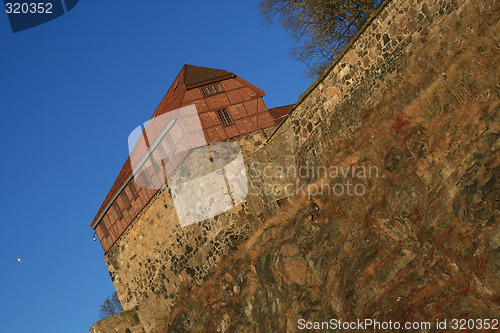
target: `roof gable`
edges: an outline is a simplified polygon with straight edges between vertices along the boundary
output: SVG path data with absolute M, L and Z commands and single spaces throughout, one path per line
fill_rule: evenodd
M 227 78 L 233 77 L 234 75 L 233 73 L 225 70 L 216 69 L 198 66 L 188 65 L 184 65 L 184 85 L 188 88 L 206 83 L 213 81 L 218 81 Z
M 198 66 L 188 65 L 184 65 L 174 81 L 151 117 L 152 119 L 160 115 L 182 107 L 184 98 L 187 91 L 202 85 L 234 78 L 243 85 L 254 91 L 258 97 L 264 96 L 264 92 L 253 85 L 238 77 L 233 73 L 228 71 Z M 127 180 L 132 173 L 132 168 L 130 158 L 127 158 L 116 179 L 93 220 L 91 226 L 95 228 L 108 209 L 118 191 Z

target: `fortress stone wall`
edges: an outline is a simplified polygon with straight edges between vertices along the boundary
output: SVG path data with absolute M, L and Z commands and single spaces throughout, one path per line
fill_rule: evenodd
M 498 210 L 498 118 L 499 102 L 497 53 L 499 36 L 498 5 L 495 0 L 394 0 L 383 3 L 378 13 L 338 59 L 300 98 L 289 117 L 276 129 L 240 139 L 247 146 L 245 160 L 252 191 L 244 202 L 218 217 L 182 228 L 178 225 L 169 190 L 160 191 L 106 255 L 105 260 L 124 309 L 136 312 L 145 332 L 296 332 L 298 319 L 316 320 L 370 318 L 405 321 L 443 318 L 483 318 L 499 316 L 497 279 L 500 234 L 494 212 Z M 352 171 L 364 167 L 375 166 L 379 172 L 366 176 L 350 173 L 331 178 L 324 175 L 279 175 L 279 168 L 307 166 L 313 170 L 323 166 Z M 348 182 L 362 185 L 363 195 L 331 194 L 332 187 Z M 94 327 L 93 333 L 108 332 Z

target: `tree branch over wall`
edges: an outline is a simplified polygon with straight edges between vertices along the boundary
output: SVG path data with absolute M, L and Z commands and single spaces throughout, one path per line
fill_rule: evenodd
M 266 24 L 273 24 L 276 20 L 281 26 L 296 42 L 296 46 L 291 49 L 292 56 L 305 63 L 308 68 L 306 72 L 306 76 L 315 76 L 320 74 L 343 49 L 364 24 L 382 1 L 378 0 L 262 0 L 259 4 L 259 9 Z

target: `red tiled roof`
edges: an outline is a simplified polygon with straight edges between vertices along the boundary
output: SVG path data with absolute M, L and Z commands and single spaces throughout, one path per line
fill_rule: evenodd
M 216 69 L 197 66 L 189 65 L 184 65 L 183 69 L 185 74 L 184 77 L 184 84 L 190 88 L 197 85 L 211 81 L 218 81 L 222 79 L 227 78 L 234 77 L 234 74 L 228 71 Z
M 91 225 L 94 229 L 101 215 L 103 213 L 106 207 L 118 189 L 125 181 L 131 173 L 132 171 L 131 163 L 128 157 L 122 168 L 111 188 L 100 207 L 93 220 Z
M 295 104 L 290 104 L 292 105 L 288 105 L 269 109 L 269 113 L 270 113 L 276 125 L 280 124 L 286 117 L 291 111 L 294 105 Z
M 184 83 L 184 79 L 186 67 L 191 65 L 184 65 L 176 78 L 151 117 L 151 119 L 161 114 L 177 109 L 181 107 L 183 98 L 187 88 Z M 132 173 L 132 168 L 129 157 L 125 162 L 110 190 L 104 200 L 91 224 L 94 227 L 101 217 L 106 208 L 117 191 L 125 181 Z

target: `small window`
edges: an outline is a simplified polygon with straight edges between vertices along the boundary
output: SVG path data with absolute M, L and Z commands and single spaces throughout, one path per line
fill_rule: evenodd
M 122 219 L 123 218 L 123 214 L 120 208 L 116 202 L 113 205 L 113 207 L 118 217 L 118 219 Z
M 125 205 L 126 210 L 127 209 L 131 207 L 131 203 L 129 198 L 127 194 L 124 189 L 120 195 L 121 196 L 123 201 Z
M 99 224 L 101 228 L 103 237 L 104 238 L 109 236 L 109 232 L 107 227 L 106 226 L 105 222 L 102 219 L 101 222 Z
M 150 182 L 150 179 L 145 170 L 139 173 L 139 179 L 141 183 L 141 187 L 145 188 L 149 186 Z
M 204 95 L 208 95 L 218 93 L 216 92 L 221 92 L 222 90 L 220 86 L 220 84 L 217 84 L 215 85 L 204 87 L 201 88 Z
M 139 196 L 135 187 L 133 183 L 131 182 L 130 181 L 129 187 L 133 197 L 134 197 L 134 199 L 139 197 L 137 196 Z
M 155 173 L 158 173 L 160 170 L 160 168 L 154 156 L 150 155 L 152 156 L 150 157 L 153 168 Z
M 167 156 L 162 146 L 160 145 L 158 145 L 157 148 L 158 153 L 161 159 L 161 161 L 163 161 L 167 159 Z
M 225 109 L 224 109 L 217 111 L 217 112 L 221 121 L 223 125 L 227 125 L 232 124 L 232 119 L 231 119 L 229 114 L 227 110 Z
M 176 152 L 176 149 L 171 137 L 167 134 L 165 137 L 165 141 L 166 141 L 169 147 L 171 152 Z

